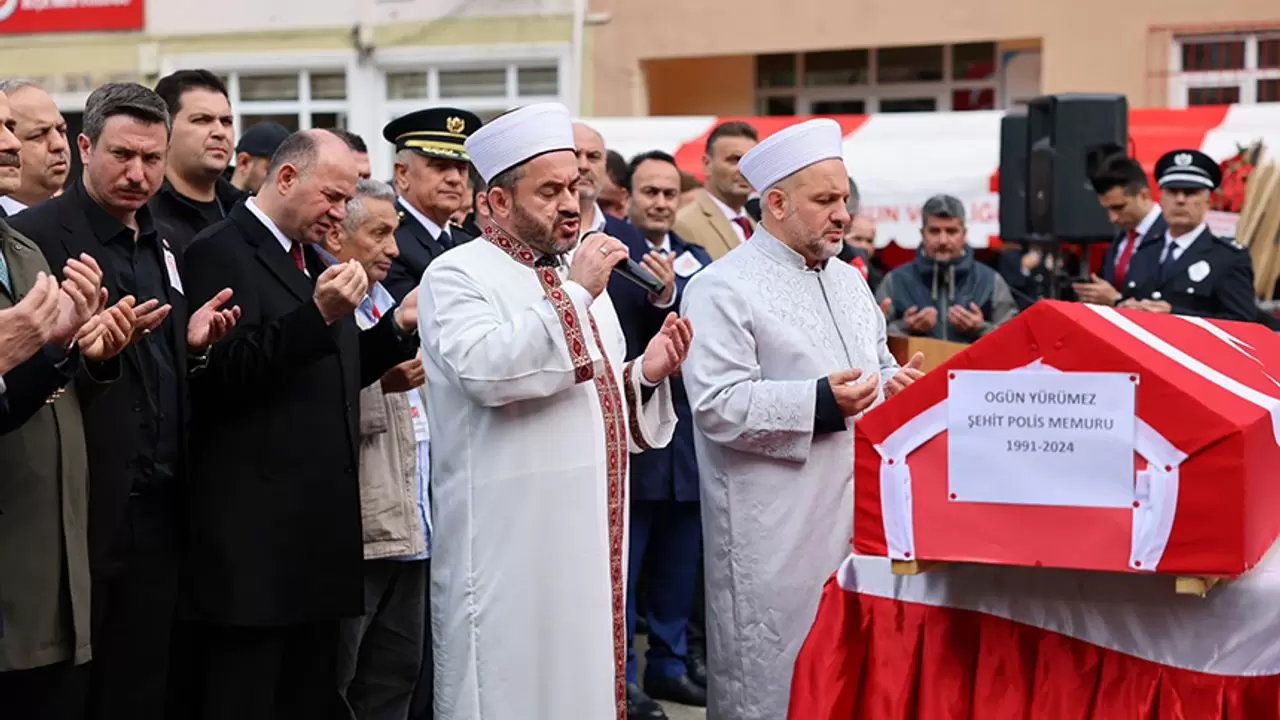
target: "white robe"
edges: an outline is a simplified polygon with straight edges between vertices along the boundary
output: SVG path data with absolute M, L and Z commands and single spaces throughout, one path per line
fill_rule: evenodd
M 853 520 L 853 421 L 844 432 L 813 434 L 817 381 L 836 371 L 855 367 L 888 380 L 899 368 L 886 346 L 885 320 L 860 272 L 833 258 L 820 273 L 807 269 L 801 257 L 759 226 L 750 240 L 721 258 L 693 279 L 686 289 L 683 310 L 695 329 L 695 339 L 682 373 L 692 409 L 700 479 L 705 555 L 710 720 L 778 720 L 786 717 L 794 660 L 814 618 L 823 584 L 848 554 Z
M 543 269 L 529 268 L 483 237 L 446 253 L 430 265 L 421 283 L 421 335 L 427 376 L 433 522 L 432 612 L 436 717 L 451 720 L 547 720 L 619 718 L 615 693 L 623 687 L 615 672 L 625 652 L 626 476 L 610 479 L 604 415 L 594 380 L 579 382 L 566 330 L 538 278 Z M 571 301 L 583 331 L 578 356 L 601 378 L 608 361 L 618 392 L 640 397 L 640 368 L 624 369 L 625 340 L 609 297 L 604 293 L 589 305 L 606 352 L 602 356 L 583 304 Z M 676 421 L 668 382 L 662 382 L 647 403 L 623 408 L 618 448 L 621 462 L 645 445 L 659 447 L 670 441 Z

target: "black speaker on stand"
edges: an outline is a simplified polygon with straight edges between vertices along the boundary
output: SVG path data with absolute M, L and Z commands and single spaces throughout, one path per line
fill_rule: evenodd
M 1109 242 L 1115 231 L 1088 180 L 1094 165 L 1103 154 L 1116 147 L 1128 147 L 1128 105 L 1125 96 L 1109 94 L 1061 94 L 1037 98 L 1029 103 L 1027 115 L 1028 150 L 1027 205 L 1028 241 L 1045 246 L 1046 253 L 1052 253 L 1058 268 L 1062 267 L 1062 242 L 1082 244 L 1086 249 L 1081 265 L 1083 275 L 1087 277 L 1092 244 Z M 1056 273 L 1052 292 L 1057 295 Z

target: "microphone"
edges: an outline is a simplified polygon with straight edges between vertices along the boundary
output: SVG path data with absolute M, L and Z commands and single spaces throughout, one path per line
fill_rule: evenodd
M 631 257 L 619 262 L 611 271 L 643 288 L 649 293 L 656 296 L 662 294 L 665 289 L 665 285 L 651 274 L 640 264 L 631 259 Z

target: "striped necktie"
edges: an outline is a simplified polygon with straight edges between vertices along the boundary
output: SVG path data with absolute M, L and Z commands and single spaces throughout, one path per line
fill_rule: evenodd
M 0 249 L 0 286 L 4 287 L 5 291 L 12 295 L 13 291 L 9 270 L 2 249 Z

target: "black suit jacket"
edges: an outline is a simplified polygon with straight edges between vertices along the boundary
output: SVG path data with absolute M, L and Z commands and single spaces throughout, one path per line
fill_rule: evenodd
M 224 220 L 201 232 L 187 250 L 184 279 L 193 302 L 203 303 L 225 287 L 231 287 L 242 314 L 236 329 L 211 349 L 208 367 L 193 377 L 192 465 L 188 495 L 192 537 L 187 580 L 188 597 L 197 620 L 237 626 L 282 626 L 363 613 L 361 508 L 357 475 L 359 391 L 417 352 L 417 337 L 398 334 L 391 312 L 375 327 L 361 334 L 352 315 L 327 326 L 312 298 L 314 281 L 326 267 L 311 248 L 305 250 L 310 278 L 299 271 L 287 251 L 243 203 Z
M 77 377 L 76 390 L 81 401 L 91 481 L 89 496 L 89 550 L 91 567 L 98 576 L 124 520 L 136 473 L 134 462 L 144 439 L 134 415 L 136 365 L 133 372 L 121 372 L 124 363 L 137 363 L 132 348 L 116 359 L 120 367 L 90 365 Z M 113 304 L 122 298 L 119 282 L 105 254 L 107 250 L 93 232 L 81 203 L 90 201 L 76 184 L 61 195 L 29 208 L 9 220 L 10 225 L 36 243 L 59 278 L 68 259 L 83 254 L 92 255 L 104 272 L 102 286 L 109 291 L 108 302 Z M 180 386 L 177 393 L 179 415 L 171 420 L 179 424 L 178 437 L 185 440 L 189 413 L 189 400 L 186 381 L 188 352 L 186 338 L 188 307 L 185 296 L 166 282 L 167 297 L 159 298 L 161 304 L 169 304 L 172 310 L 162 329 L 172 349 Z M 175 476 L 180 483 L 186 472 L 186 447 L 181 443 Z M 119 375 L 119 380 L 105 385 L 98 380 Z M 161 246 L 157 246 L 158 260 L 165 267 Z M 152 298 L 136 298 L 139 304 Z
M 1251 260 L 1248 251 L 1230 239 L 1218 238 L 1206 228 L 1178 258 L 1162 279 L 1159 274 L 1159 265 L 1164 246 L 1164 233 L 1154 237 L 1150 236 L 1139 246 L 1131 260 L 1129 274 L 1122 292 L 1124 298 L 1163 300 L 1171 304 L 1173 314 L 1252 322 L 1259 318 Z
M 1123 242 L 1127 236 L 1127 232 L 1122 230 L 1118 232 L 1109 245 L 1105 254 L 1102 267 L 1102 278 L 1118 290 L 1123 293 L 1124 289 L 1117 286 L 1115 274 L 1116 268 L 1116 261 Z M 1162 241 L 1168 227 L 1162 215 L 1157 217 L 1147 232 L 1138 238 L 1139 247 L 1153 240 Z M 1131 287 L 1136 287 L 1136 279 L 1133 274 L 1134 264 L 1131 256 L 1129 268 L 1126 274 L 1126 285 L 1132 283 Z
M 383 285 L 399 303 L 408 293 L 418 287 L 428 265 L 447 250 L 474 239 L 459 226 L 450 225 L 447 229 L 453 242 L 447 246 L 435 236 L 406 209 L 403 199 L 397 199 L 396 206 L 400 221 L 396 234 L 399 257 L 393 261 Z

